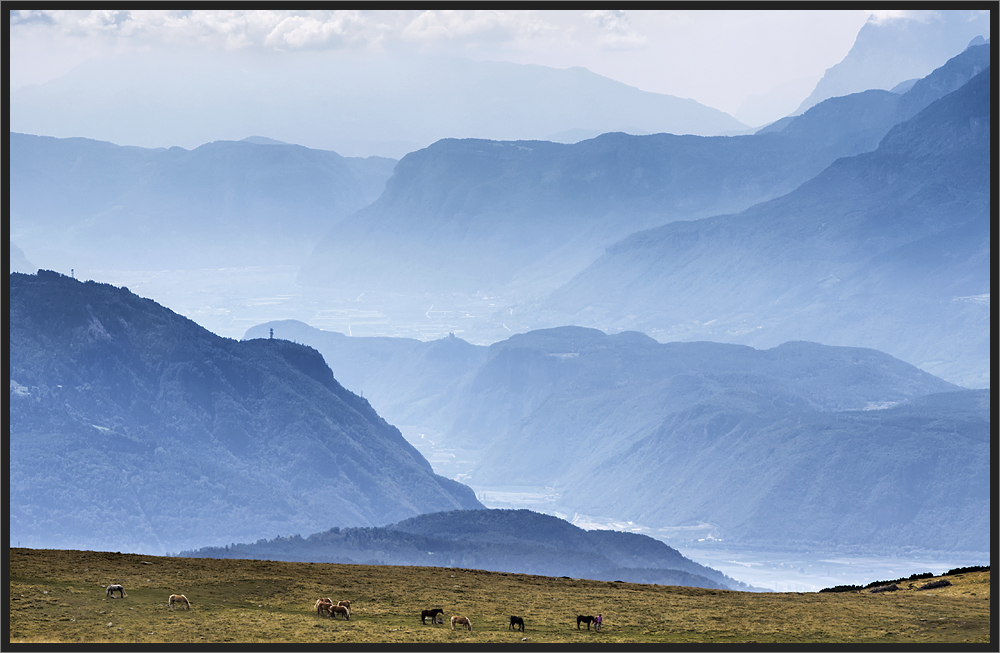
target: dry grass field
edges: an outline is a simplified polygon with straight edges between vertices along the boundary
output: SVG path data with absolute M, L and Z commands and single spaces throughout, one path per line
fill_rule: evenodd
M 9 548 L 9 643 L 357 643 L 442 644 L 498 643 L 512 645 L 548 643 L 743 643 L 991 643 L 990 571 L 949 576 L 951 587 L 917 592 L 916 588 L 935 579 L 900 583 L 900 591 L 879 593 L 753 593 L 556 578 L 461 569 L 176 558 L 101 552 Z M 351 620 L 318 616 L 312 607 L 318 597 L 352 600 Z M 576 614 L 604 614 L 603 631 L 576 630 Z M 421 625 L 420 610 L 443 607 L 445 625 Z M 185 594 L 193 605 L 190 610 L 168 609 L 167 598 L 171 593 Z M 452 630 L 446 619 L 456 614 L 470 617 L 474 631 Z M 123 599 L 106 598 L 105 587 L 112 583 L 123 583 L 128 596 Z M 508 631 L 510 614 L 524 617 L 525 633 Z

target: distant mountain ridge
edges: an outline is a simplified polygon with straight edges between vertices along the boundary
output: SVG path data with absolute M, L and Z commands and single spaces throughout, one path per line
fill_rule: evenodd
M 990 67 L 986 67 L 962 86 L 891 129 L 874 152 L 841 159 L 791 193 L 736 214 L 670 224 L 632 235 L 608 248 L 605 255 L 548 298 L 541 324 L 579 324 L 611 330 L 638 329 L 662 339 L 710 339 L 769 347 L 798 337 L 830 344 L 866 346 L 885 351 L 963 385 L 981 388 L 989 384 L 990 209 L 991 205 L 990 148 Z M 915 84 L 909 93 L 922 93 L 925 87 Z
M 10 538 L 35 548 L 71 544 L 80 548 L 163 552 L 203 544 L 207 538 L 255 539 L 278 532 L 325 528 L 332 523 L 353 526 L 381 525 L 421 513 L 429 508 L 482 508 L 470 488 L 434 474 L 429 463 L 362 398 L 341 387 L 317 350 L 276 338 L 240 342 L 218 337 L 160 305 L 119 288 L 41 271 L 36 275 L 10 275 Z
M 527 510 L 464 510 L 428 513 L 381 528 L 336 528 L 304 537 L 283 537 L 251 543 L 209 547 L 182 552 L 182 556 L 222 558 L 247 558 L 298 561 L 459 567 L 528 574 L 666 584 L 723 589 L 749 590 L 749 586 L 710 568 L 694 562 L 663 543 L 643 535 L 610 531 L 585 531 L 561 519 Z
M 990 45 L 980 45 L 962 53 L 901 96 L 887 91 L 871 91 L 827 100 L 793 120 L 749 136 L 719 137 L 607 134 L 571 145 L 541 141 L 498 142 L 475 139 L 445 139 L 401 159 L 379 200 L 335 225 L 303 263 L 298 279 L 304 285 L 417 293 L 507 293 L 529 307 L 599 257 L 608 246 L 632 233 L 679 220 L 690 220 L 739 211 L 790 192 L 840 158 L 873 150 L 889 130 L 989 65 Z
M 35 263 L 53 266 L 69 260 L 78 268 L 116 269 L 185 268 L 297 263 L 334 222 L 366 205 L 380 195 L 396 161 L 374 157 L 363 159 L 344 158 L 335 152 L 279 143 L 262 144 L 249 141 L 216 141 L 188 151 L 178 147 L 154 149 L 127 147 L 81 138 L 60 139 L 11 132 L 10 137 L 11 236 Z
M 642 90 L 578 67 L 560 68 L 500 61 L 480 61 L 415 53 L 399 56 L 388 52 L 290 51 L 259 60 L 249 71 L 225 52 L 189 52 L 179 48 L 170 56 L 136 53 L 120 57 L 89 60 L 63 76 L 40 85 L 13 89 L 10 98 L 12 131 L 61 136 L 71 135 L 151 147 L 175 144 L 191 148 L 205 142 L 261 134 L 290 143 L 301 143 L 354 156 L 378 155 L 396 159 L 446 137 L 500 139 L 540 139 L 570 129 L 713 135 L 747 127 L 730 115 L 692 100 Z M 153 75 L 159 80 L 156 85 L 134 83 Z M 124 105 L 115 101 L 127 93 L 130 101 Z

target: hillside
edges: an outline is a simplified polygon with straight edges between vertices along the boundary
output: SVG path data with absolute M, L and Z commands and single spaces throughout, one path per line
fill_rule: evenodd
M 145 644 L 204 647 L 223 645 L 315 646 L 362 645 L 439 648 L 484 644 L 530 648 L 560 643 L 573 648 L 607 645 L 720 643 L 731 646 L 745 643 L 855 645 L 869 648 L 876 645 L 988 648 L 991 640 L 991 571 L 952 574 L 900 583 L 894 592 L 762 593 L 560 578 L 454 568 L 402 567 L 141 556 L 88 551 L 11 549 L 9 553 L 9 639 L 11 646 L 60 643 L 129 647 Z M 471 632 L 420 623 L 420 611 L 433 607 L 469 617 L 475 626 Z M 313 603 L 319 596 L 351 600 L 351 620 L 317 616 Z M 605 623 L 600 631 L 575 627 L 577 614 L 602 614 Z M 191 611 L 167 609 L 166 597 L 180 591 L 192 601 Z M 129 594 L 125 599 L 107 599 L 105 589 L 111 581 L 122 583 Z M 523 616 L 525 631 L 509 631 L 509 615 Z M 918 588 L 945 579 L 951 585 L 923 591 Z
M 749 590 L 749 586 L 686 558 L 673 548 L 644 535 L 607 531 L 585 531 L 559 518 L 526 510 L 462 510 L 429 513 L 381 528 L 333 528 L 304 538 L 299 535 L 252 543 L 205 547 L 179 554 L 187 557 L 242 558 L 296 561 L 459 567 L 591 579 L 640 581 L 644 578 L 657 578 L 659 583 L 709 588 Z
M 989 386 L 991 143 L 990 71 L 988 67 L 961 88 L 936 101 L 889 132 L 874 152 L 842 159 L 789 194 L 736 214 L 671 224 L 634 234 L 610 247 L 604 255 L 545 301 L 541 323 L 551 325 L 574 323 L 610 331 L 635 328 L 662 340 L 712 340 L 770 347 L 794 338 L 882 350 L 956 383 L 971 387 Z
M 10 541 L 49 547 L 70 542 L 93 548 L 159 552 L 195 546 L 216 538 L 250 540 L 277 533 L 317 531 L 330 525 L 365 526 L 391 523 L 431 508 L 481 508 L 470 488 L 432 473 L 430 464 L 363 399 L 343 388 L 316 350 L 277 338 L 238 342 L 218 337 L 163 307 L 118 288 L 43 271 L 36 275 L 10 275 Z
M 543 297 L 601 255 L 605 248 L 631 233 L 669 223 L 739 211 L 788 193 L 825 169 L 837 159 L 873 150 L 888 130 L 990 64 L 988 44 L 970 49 L 928 77 L 928 82 L 901 95 L 886 91 L 871 91 L 828 100 L 779 128 L 737 137 L 705 137 L 664 133 L 640 136 L 612 132 L 576 144 L 448 138 L 405 156 L 395 169 L 380 199 L 332 227 L 304 262 L 298 280 L 305 285 L 400 293 L 509 293 L 521 303 Z
M 128 147 L 82 138 L 54 138 L 11 132 L 10 137 L 10 235 L 38 265 L 60 268 L 68 260 L 77 269 L 149 269 L 297 263 L 332 224 L 379 197 L 396 161 L 379 157 L 345 158 L 335 152 L 279 143 L 244 141 L 217 141 L 189 150 L 177 147 L 152 149 Z

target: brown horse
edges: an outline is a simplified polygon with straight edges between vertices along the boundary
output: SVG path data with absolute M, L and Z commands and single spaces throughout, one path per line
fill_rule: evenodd
M 451 626 L 454 631 L 456 624 L 463 625 L 467 627 L 469 631 L 472 631 L 472 627 L 471 620 L 464 616 L 451 616 Z
M 347 607 L 349 610 L 351 606 L 351 601 L 349 600 L 342 600 L 338 602 L 339 607 L 340 606 Z
M 331 618 L 336 618 L 336 615 L 340 614 L 344 616 L 346 620 L 350 620 L 350 609 L 344 606 L 338 605 L 331 605 L 329 609 Z
M 332 599 L 326 598 L 321 598 L 316 601 L 315 606 L 316 611 L 318 615 L 322 615 L 325 612 L 329 612 L 329 610 L 332 605 Z
M 444 613 L 443 609 L 436 608 L 429 610 L 422 610 L 421 615 L 422 624 L 426 624 L 425 618 L 432 618 L 432 623 L 436 623 L 436 616 Z
M 590 616 L 578 615 L 577 620 L 577 628 L 579 629 L 581 623 L 586 623 L 589 631 L 591 625 L 594 621 L 594 617 Z
M 518 626 L 522 633 L 524 630 L 524 621 L 522 617 L 518 616 L 510 615 L 510 621 L 509 630 L 514 630 Z
M 168 599 L 168 607 L 172 609 L 175 604 L 182 604 L 189 610 L 192 603 L 183 595 L 171 594 Z

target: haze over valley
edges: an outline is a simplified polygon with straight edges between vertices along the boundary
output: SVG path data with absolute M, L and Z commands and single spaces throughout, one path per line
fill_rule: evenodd
M 618 81 L 610 72 L 656 44 L 685 12 L 601 12 L 369 12 L 254 15 L 241 40 L 212 45 L 215 13 L 90 15 L 62 14 L 11 12 L 15 61 L 36 42 L 89 43 L 103 54 L 11 89 L 9 151 L 10 538 L 14 545 L 305 561 L 449 566 L 722 589 L 804 591 L 989 562 L 991 546 L 991 226 L 993 222 L 991 11 L 879 12 L 840 28 L 854 37 L 797 47 L 810 84 L 774 78 L 734 98 L 673 93 L 662 79 Z M 531 58 L 544 34 L 560 34 L 568 53 L 590 38 L 608 53 L 603 72 Z M 198 24 L 208 40 L 198 46 L 182 41 Z M 128 54 L 140 32 L 158 44 Z

